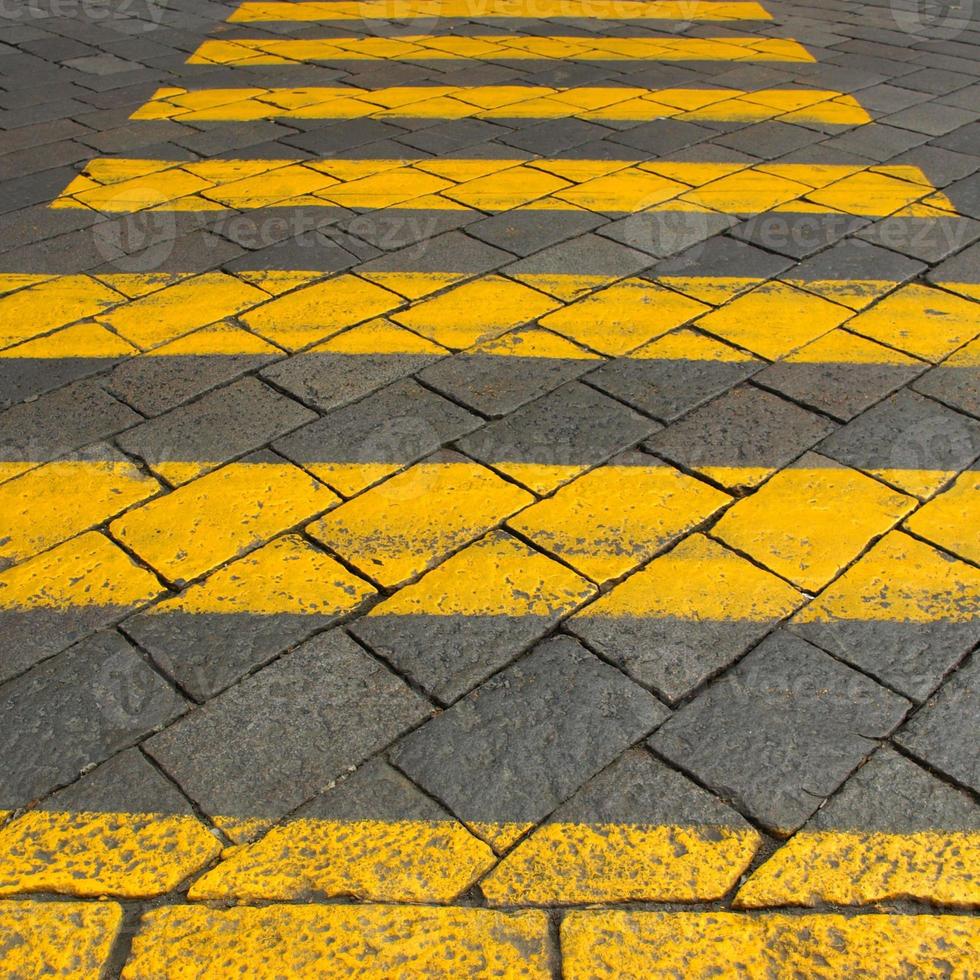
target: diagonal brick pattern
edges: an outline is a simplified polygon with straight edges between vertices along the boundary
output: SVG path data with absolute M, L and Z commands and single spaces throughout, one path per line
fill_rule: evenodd
M 176 3 L 0 11 L 0 745 L 0 972 L 12 976 L 612 977 L 971 976 L 980 955 L 980 841 L 977 644 L 980 639 L 980 219 L 976 31 L 964 7 L 931 18 L 908 6 L 778 0 L 400 0 Z

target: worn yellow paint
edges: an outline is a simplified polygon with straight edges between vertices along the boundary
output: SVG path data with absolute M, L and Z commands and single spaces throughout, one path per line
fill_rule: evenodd
M 870 309 L 853 318 L 848 324 L 848 328 L 873 339 L 932 361 L 937 361 L 980 334 L 980 317 L 976 303 L 933 287 L 917 284 L 909 284 L 899 288 Z
M 550 977 L 547 915 L 534 911 L 510 913 L 474 908 L 334 904 L 330 905 L 288 905 L 220 910 L 199 906 L 171 906 L 146 913 L 133 943 L 133 954 L 121 973 L 124 980 L 148 980 L 185 975 L 206 976 L 242 974 L 257 978 L 308 976 L 339 979 L 396 977 L 455 978 L 465 976 L 494 976 L 546 980 Z
M 240 39 L 231 41 L 207 40 L 188 58 L 188 64 L 263 65 L 370 59 L 421 61 L 470 59 L 493 60 L 550 59 L 605 61 L 634 60 L 672 61 L 809 62 L 816 60 L 797 41 L 749 36 L 729 36 L 713 38 L 681 37 L 637 37 L 633 38 L 568 36 L 543 37 L 501 34 L 497 35 L 409 35 L 397 37 L 356 37 L 297 40 L 287 39 Z
M 487 468 L 451 455 L 444 460 L 421 462 L 353 499 L 309 526 L 308 532 L 374 580 L 390 587 L 412 578 L 460 546 L 476 538 L 533 500 L 530 494 L 499 478 Z
M 139 352 L 136 348 L 98 323 L 85 321 L 0 351 L 0 359 L 17 358 L 50 359 L 69 357 L 86 358 L 103 358 L 120 359 Z
M 468 353 L 481 356 L 504 357 L 512 356 L 526 358 L 575 360 L 594 361 L 597 365 L 603 361 L 601 357 L 588 351 L 557 334 L 540 328 L 533 327 L 523 330 L 515 330 L 500 337 L 485 341 L 473 347 Z
M 0 610 L 32 609 L 61 609 L 94 606 L 133 608 L 152 601 L 164 592 L 155 577 L 140 567 L 124 552 L 99 532 L 87 532 L 0 573 Z
M 393 314 L 392 319 L 436 342 L 444 347 L 462 349 L 480 341 L 495 337 L 513 328 L 537 319 L 560 305 L 553 300 L 529 287 L 495 275 L 489 275 L 456 287 L 439 296 Z
M 795 199 L 808 192 L 810 188 L 807 184 L 756 169 L 745 169 L 702 185 L 680 196 L 678 201 L 713 211 L 735 214 L 752 214 L 762 212 Z
M 666 912 L 613 910 L 570 912 L 562 922 L 563 976 L 569 980 L 594 980 L 605 977 L 694 977 L 733 976 L 755 980 L 777 977 L 891 978 L 934 975 L 938 968 L 949 980 L 969 980 L 980 957 L 980 920 L 964 916 L 900 915 L 873 914 L 850 917 L 837 914 L 789 915 L 785 914 L 751 915 L 722 912 Z
M 914 900 L 939 905 L 973 908 L 980 906 L 980 833 L 948 830 L 929 830 L 903 834 L 836 829 L 831 831 L 801 830 L 749 877 L 736 896 L 735 907 L 749 909 L 783 906 L 864 905 L 893 901 Z
M 193 900 L 203 899 L 245 901 L 293 900 L 312 897 L 356 897 L 367 901 L 444 902 L 453 900 L 470 887 L 497 860 L 488 846 L 468 832 L 458 820 L 337 820 L 296 819 L 274 829 L 254 844 L 241 847 L 192 884 L 187 896 Z
M 290 614 L 322 616 L 348 612 L 376 592 L 372 587 L 349 572 L 334 559 L 313 546 L 299 535 L 289 534 L 276 539 L 209 575 L 204 581 L 191 586 L 176 597 L 152 607 L 149 613 L 164 615 L 177 612 L 194 614 L 215 613 L 223 614 L 246 613 L 264 615 Z
M 349 2 L 262 2 L 241 3 L 227 20 L 232 23 L 280 21 L 358 21 L 370 19 L 395 20 L 429 17 L 474 19 L 497 18 L 588 18 L 602 20 L 638 20 L 651 19 L 724 21 L 729 20 L 770 20 L 770 16 L 761 4 L 747 0 L 612 0 L 541 0 L 355 0 Z
M 791 364 L 818 364 L 823 363 L 865 365 L 880 364 L 912 367 L 921 366 L 921 362 L 896 350 L 868 340 L 843 329 L 834 329 L 783 358 L 781 362 Z
M 449 352 L 443 347 L 411 331 L 382 319 L 375 319 L 345 331 L 310 349 L 310 353 L 329 353 L 353 355 L 380 355 L 415 354 L 444 355 Z
M 446 288 L 470 277 L 467 273 L 453 272 L 424 272 L 402 271 L 397 272 L 360 270 L 359 274 L 364 278 L 411 300 L 417 300 Z
M 814 340 L 853 316 L 853 311 L 807 292 L 781 282 L 767 282 L 700 318 L 696 325 L 706 331 L 769 359 L 777 359 Z
M 695 621 L 732 621 L 771 622 L 785 618 L 801 605 L 805 598 L 791 586 L 706 537 L 696 534 L 687 538 L 668 553 L 657 558 L 576 615 L 576 619 L 631 617 L 642 618 L 670 618 Z
M 898 283 L 893 280 L 846 279 L 804 280 L 794 278 L 791 272 L 783 276 L 783 281 L 854 310 L 862 310 L 897 287 Z
M 269 299 L 268 294 L 224 272 L 212 272 L 200 275 L 128 302 L 98 316 L 98 320 L 141 348 L 154 347 L 191 332 L 198 328 L 232 316 Z
M 221 844 L 193 815 L 137 813 L 58 812 L 32 811 L 11 822 L 0 833 L 0 896 L 39 892 L 85 897 L 149 898 L 167 893 L 219 855 Z
M 974 567 L 946 556 L 928 545 L 905 534 L 893 532 L 888 534 L 839 579 L 799 612 L 793 621 L 804 623 L 855 620 L 869 621 L 938 622 L 970 622 L 980 614 L 980 572 Z
M 861 215 L 874 214 L 884 216 L 906 208 L 923 198 L 929 193 L 929 188 L 919 183 L 901 179 L 884 172 L 863 171 L 812 192 L 808 196 L 813 202 L 851 213 Z M 946 210 L 956 213 L 955 206 L 939 192 L 933 198 L 945 200 Z
M 751 122 L 786 118 L 790 121 L 850 125 L 869 123 L 871 119 L 854 97 L 833 91 L 804 92 L 802 98 L 797 90 L 765 90 L 756 93 L 730 89 L 653 89 L 620 87 L 564 89 L 530 85 L 461 87 L 427 85 L 423 86 L 362 89 L 351 86 L 259 89 L 202 89 L 163 88 L 131 115 L 132 119 L 178 119 L 182 122 L 227 121 L 291 118 L 346 119 L 370 117 L 455 118 L 499 119 L 518 118 L 650 121 L 676 115 L 695 120 Z M 701 103 L 694 111 L 682 112 L 688 93 L 694 93 L 693 100 Z
M 566 614 L 596 593 L 594 585 L 502 531 L 494 531 L 456 554 L 415 583 L 404 588 L 372 609 L 366 619 L 396 615 L 482 616 L 493 615 L 554 617 Z
M 444 191 L 443 195 L 468 207 L 495 212 L 505 211 L 520 207 L 533 201 L 546 198 L 554 192 L 570 186 L 569 182 L 529 165 L 518 164 L 512 167 L 470 180 Z
M 737 296 L 763 283 L 763 279 L 756 277 L 707 276 L 700 275 L 684 276 L 660 275 L 655 281 L 705 303 L 715 306 L 720 306 Z
M 298 468 L 288 464 L 263 462 L 231 463 L 130 512 L 110 525 L 110 532 L 154 568 L 173 581 L 187 581 L 202 574 L 328 508 L 339 499 L 329 489 Z
M 146 352 L 143 357 L 171 356 L 252 355 L 282 355 L 281 350 L 252 333 L 230 322 L 224 321 L 204 327 Z
M 275 825 L 276 821 L 270 818 L 227 816 L 216 815 L 211 818 L 213 822 L 235 845 L 249 843 L 267 832 Z M 227 851 L 234 851 L 230 847 Z
M 762 839 L 756 831 L 710 826 L 661 826 L 638 823 L 597 824 L 554 822 L 546 824 L 508 854 L 481 884 L 481 890 L 493 905 L 540 905 L 635 901 L 711 901 L 726 895 L 747 868 Z
M 553 197 L 593 211 L 604 213 L 632 213 L 646 210 L 658 204 L 676 197 L 686 190 L 686 185 L 638 167 L 628 167 L 610 174 L 585 181 L 572 187 L 554 191 Z
M 403 305 L 405 301 L 401 296 L 352 274 L 344 274 L 327 280 L 316 282 L 275 299 L 241 317 L 242 323 L 267 339 L 292 351 L 326 339 L 355 323 L 369 320 Z
M 122 926 L 123 910 L 117 903 L 106 903 L 7 901 L 0 904 L 0 952 L 4 973 L 11 978 L 35 978 L 45 976 L 56 976 L 71 980 L 92 980 L 103 975 L 112 946 Z
M 632 278 L 590 295 L 542 318 L 543 325 L 604 354 L 622 355 L 696 317 L 710 309 L 703 304 L 644 279 Z
M 0 296 L 0 348 L 33 338 L 81 319 L 94 316 L 125 300 L 124 296 L 89 276 L 72 275 L 43 279 L 36 283 Z
M 926 500 L 952 481 L 959 471 L 960 467 L 953 469 L 880 467 L 864 466 L 862 470 L 903 491 Z
M 508 522 L 515 529 L 599 583 L 621 576 L 643 562 L 669 541 L 695 526 L 730 501 L 729 496 L 666 465 L 618 465 L 614 463 L 591 471 Z
M 162 487 L 128 461 L 71 460 L 46 463 L 0 485 L 0 511 L 3 515 L 3 530 L 0 545 L 0 561 L 16 561 L 32 556 L 102 523 L 133 505 L 156 494 Z
M 514 278 L 567 303 L 588 293 L 611 283 L 620 278 L 618 274 L 566 274 L 514 273 Z
M 834 464 L 810 453 L 797 464 L 779 472 L 756 493 L 737 502 L 714 527 L 714 533 L 724 541 L 809 592 L 821 589 L 857 556 L 869 542 L 892 527 L 915 507 L 915 499 L 888 489 L 880 483 L 852 469 Z
M 699 361 L 719 363 L 749 363 L 755 360 L 752 356 L 690 329 L 683 328 L 670 332 L 635 350 L 630 354 L 631 358 L 642 360 L 660 360 Z
M 980 524 L 980 471 L 972 469 L 961 474 L 950 488 L 927 503 L 906 522 L 906 526 L 913 532 L 956 554 L 976 563 L 980 563 L 980 535 L 976 532 Z

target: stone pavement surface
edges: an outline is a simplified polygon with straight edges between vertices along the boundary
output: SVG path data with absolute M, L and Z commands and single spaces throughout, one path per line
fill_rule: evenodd
M 980 955 L 980 467 L 980 29 L 971 4 L 932 6 L 908 0 L 336 0 L 220 3 L 203 0 L 17 0 L 0 7 L 0 974 L 87 977 L 975 977 Z

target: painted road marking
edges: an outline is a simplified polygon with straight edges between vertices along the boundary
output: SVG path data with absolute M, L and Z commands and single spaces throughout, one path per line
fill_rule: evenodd
M 673 20 L 768 20 L 772 18 L 760 3 L 738 0 L 585 0 L 439 0 L 356 0 L 352 3 L 336 2 L 242 2 L 226 20 L 231 23 L 287 21 L 291 22 L 367 20 L 402 20 L 429 17 L 475 19 L 497 18 L 562 18 L 612 20 L 668 19 Z
M 203 89 L 163 88 L 132 114 L 131 119 L 178 119 L 182 122 L 257 120 L 261 119 L 445 118 L 505 119 L 519 118 L 647 121 L 671 117 L 682 120 L 758 122 L 773 119 L 794 123 L 861 125 L 872 121 L 855 97 L 836 91 L 783 89 L 748 91 L 730 89 L 556 88 L 529 86 L 432 86 L 362 89 L 350 86 L 264 89 L 258 88 Z
M 272 39 L 206 40 L 186 61 L 192 65 L 295 65 L 313 62 L 335 62 L 355 60 L 413 61 L 454 60 L 507 61 L 536 59 L 574 61 L 714 61 L 795 63 L 816 61 L 797 41 L 771 38 L 729 36 L 714 38 L 665 37 L 631 38 L 564 36 L 545 37 L 498 35 L 471 36 L 422 34 L 392 38 L 370 37 L 328 38 L 302 40 Z
M 917 202 L 930 194 L 931 186 L 920 168 L 902 165 L 865 173 L 852 166 L 830 165 L 813 168 L 803 164 L 728 164 L 536 160 L 440 161 L 406 160 L 362 161 L 231 160 L 177 163 L 100 157 L 89 164 L 50 205 L 55 208 L 92 208 L 109 213 L 124 213 L 152 208 L 170 211 L 206 211 L 294 206 L 504 211 L 528 205 L 566 211 L 570 205 L 608 214 L 650 212 L 655 210 L 755 214 L 800 201 L 810 210 L 884 217 L 902 209 L 914 215 Z
M 563 975 L 571 980 L 592 980 L 603 977 L 698 977 L 730 975 L 735 963 L 740 976 L 751 978 L 798 976 L 871 977 L 932 976 L 938 967 L 959 980 L 968 980 L 980 955 L 980 920 L 971 917 L 879 914 L 850 917 L 835 914 L 794 916 L 779 914 L 751 916 L 723 913 L 605 911 L 568 913 L 562 924 Z

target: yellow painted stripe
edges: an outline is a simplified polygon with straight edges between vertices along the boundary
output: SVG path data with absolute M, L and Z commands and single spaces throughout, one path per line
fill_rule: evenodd
M 600 61 L 639 60 L 676 61 L 811 62 L 815 60 L 799 42 L 782 39 L 734 36 L 713 38 L 667 37 L 632 38 L 564 36 L 541 37 L 502 35 L 471 36 L 426 34 L 393 38 L 377 37 L 327 38 L 306 40 L 274 39 L 206 40 L 188 59 L 189 64 L 248 65 L 292 64 L 319 61 L 372 60 L 417 61 L 473 59 L 486 61 L 499 60 L 550 59 Z
M 668 19 L 673 20 L 768 20 L 772 18 L 761 4 L 744 0 L 585 0 L 493 0 L 354 0 L 354 2 L 244 2 L 227 18 L 230 23 L 288 21 L 292 22 L 365 20 L 369 19 L 402 20 L 429 17 L 480 19 L 500 17 L 562 18 L 616 20 Z
M 563 976 L 569 980 L 594 980 L 606 977 L 685 977 L 736 976 L 757 980 L 776 977 L 924 977 L 936 975 L 937 970 L 952 980 L 967 980 L 974 975 L 980 957 L 980 919 L 967 917 L 918 915 L 866 915 L 850 917 L 834 914 L 793 916 L 782 914 L 752 916 L 720 912 L 649 912 L 617 910 L 570 912 L 562 923 Z
M 980 907 L 980 832 L 935 830 L 903 834 L 838 830 L 821 832 L 802 830 L 783 846 L 750 877 L 736 895 L 735 907 L 749 909 L 779 906 L 860 905 L 907 900 L 971 908 Z
M 89 980 L 103 976 L 112 946 L 122 926 L 123 909 L 115 903 L 43 902 L 2 902 L 0 906 L 0 945 L 3 973 L 10 978 L 35 978 L 45 976 L 56 976 L 72 980 Z
M 36 892 L 86 897 L 150 898 L 167 893 L 217 857 L 222 847 L 216 837 L 193 815 L 32 811 L 12 821 L 0 833 L 0 897 Z
M 289 976 L 328 978 L 378 978 L 405 977 L 448 978 L 491 976 L 546 980 L 551 977 L 547 917 L 542 911 L 507 913 L 475 908 L 437 908 L 373 905 L 283 905 L 260 908 L 239 908 L 222 911 L 199 906 L 173 906 L 147 912 L 134 939 L 132 955 L 122 973 L 124 980 L 158 980 L 162 977 L 240 975 L 265 978 Z
M 722 897 L 731 889 L 748 866 L 762 839 L 755 831 L 719 827 L 649 826 L 641 823 L 619 824 L 588 824 L 558 822 L 546 824 L 513 850 L 483 882 L 481 889 L 493 905 L 582 904 L 606 901 L 711 901 Z
M 154 209 L 188 211 L 294 206 L 504 211 L 529 205 L 557 210 L 581 207 L 604 213 L 671 211 L 753 214 L 776 208 L 882 216 L 913 207 L 932 187 L 919 167 L 897 166 L 872 173 L 849 166 L 765 165 L 682 163 L 537 160 L 465 160 L 305 161 L 289 160 L 169 162 L 104 158 L 91 161 L 50 206 L 57 208 L 91 208 L 112 213 Z
M 365 89 L 342 87 L 257 89 L 253 88 L 188 90 L 181 88 L 160 88 L 151 99 L 132 114 L 133 119 L 178 119 L 182 122 L 217 121 L 243 121 L 284 118 L 335 119 L 378 117 L 510 119 L 515 118 L 568 118 L 648 121 L 668 117 L 722 121 L 762 121 L 790 115 L 791 121 L 852 125 L 870 123 L 870 117 L 854 97 L 835 91 L 768 90 L 607 88 L 587 87 L 568 89 L 516 85 L 512 86 L 426 86 Z

